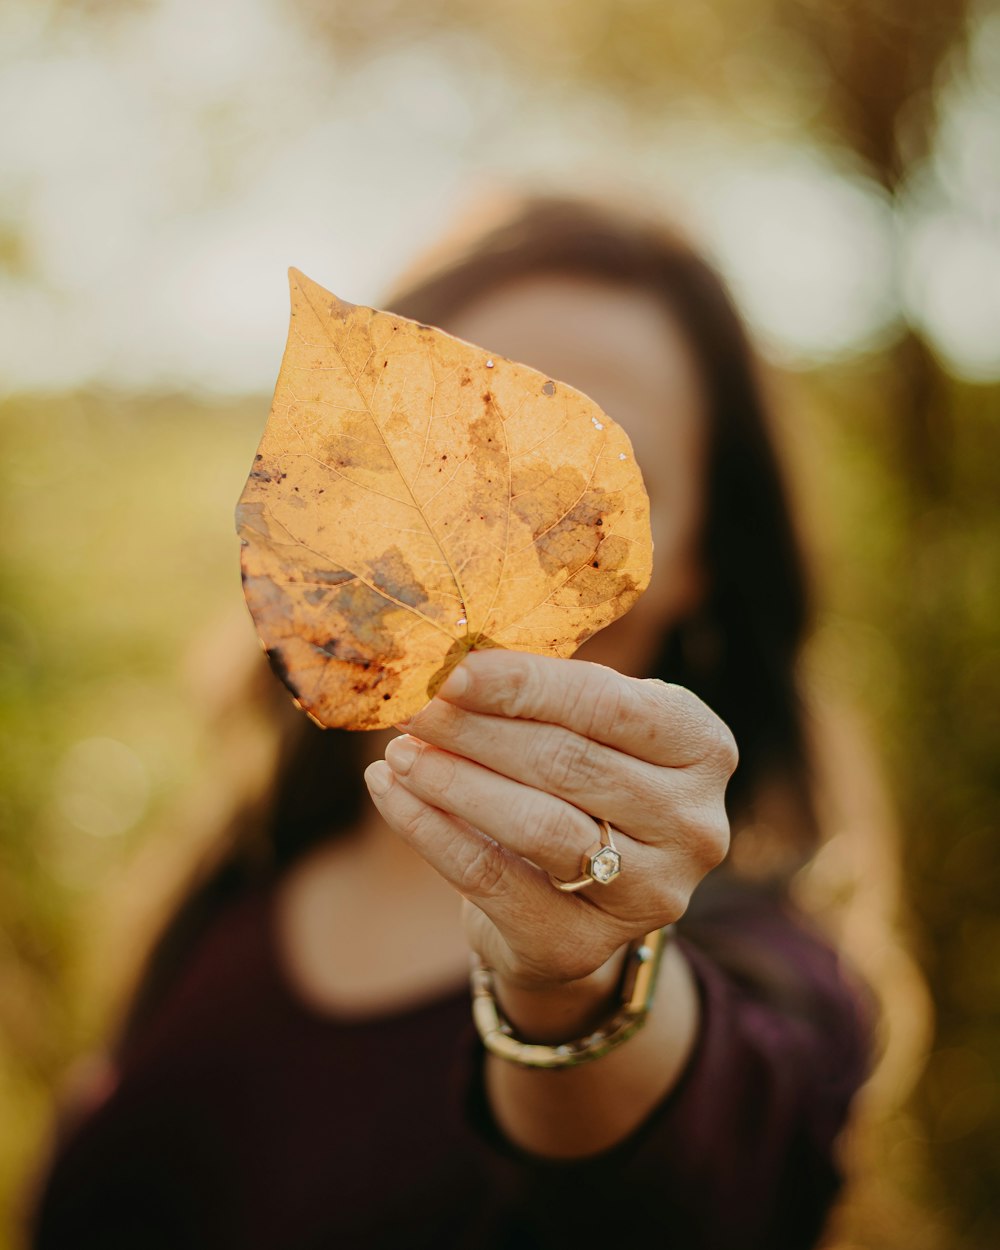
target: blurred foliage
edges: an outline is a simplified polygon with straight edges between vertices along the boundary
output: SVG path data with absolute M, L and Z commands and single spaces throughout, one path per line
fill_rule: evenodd
M 231 512 L 256 444 L 255 421 L 242 410 L 177 401 L 126 402 L 109 395 L 82 395 L 41 400 L 7 401 L 0 410 L 0 910 L 0 1208 L 11 1210 L 49 1119 L 55 1078 L 107 1029 L 110 983 L 92 963 L 101 915 L 93 890 L 103 893 L 195 770 L 201 748 L 197 697 L 182 681 L 181 659 L 192 636 L 218 606 L 241 596 Z
M 882 1129 L 886 1150 L 872 1159 L 880 1171 L 866 1204 L 895 1183 L 925 1211 L 927 1222 L 905 1236 L 898 1224 L 878 1236 L 872 1206 L 861 1205 L 853 1240 L 864 1246 L 921 1246 L 976 1250 L 1000 1244 L 1000 923 L 996 909 L 1000 880 L 997 819 L 1000 801 L 1000 512 L 997 507 L 996 467 L 1000 462 L 1000 388 L 974 387 L 940 377 L 933 391 L 935 414 L 949 434 L 937 444 L 931 484 L 918 491 L 899 446 L 898 389 L 893 357 L 872 360 L 867 367 L 813 377 L 812 398 L 828 414 L 827 435 L 814 450 L 824 463 L 814 479 L 821 491 L 812 522 L 830 530 L 822 552 L 826 608 L 821 647 L 829 685 L 868 714 L 888 768 L 901 828 L 902 867 L 913 945 L 935 1002 L 936 1030 L 926 1068 L 909 1107 Z
M 542 5 L 526 0 L 491 6 L 479 0 L 431 0 L 416 7 L 405 0 L 377 0 L 363 7 L 315 0 L 293 0 L 341 58 L 363 57 L 387 45 L 445 34 L 471 41 L 514 62 L 525 75 L 605 89 L 639 109 L 656 109 L 674 101 L 703 108 L 713 97 L 737 126 L 742 109 L 781 126 L 808 124 L 821 138 L 847 147 L 862 159 L 872 177 L 890 190 L 899 184 L 908 166 L 924 154 L 934 118 L 934 79 L 940 65 L 962 42 L 969 5 L 966 0 L 916 6 L 909 0 L 708 0 L 695 5 L 666 5 L 653 0 L 558 0 Z
M 49 1125 L 51 1092 L 81 1052 L 100 1043 L 122 986 L 97 960 L 109 925 L 103 911 L 148 841 L 180 838 L 161 818 L 204 763 L 206 720 L 200 685 L 184 678 L 185 654 L 202 628 L 241 599 L 232 511 L 266 411 L 266 401 L 211 405 L 182 397 L 140 400 L 104 395 L 9 401 L 0 412 L 3 518 L 0 559 L 3 811 L 0 886 L 4 930 L 0 952 L 0 1091 L 7 1125 L 0 1141 L 0 1195 L 12 1211 Z M 879 1171 L 860 1177 L 838 1245 L 976 1250 L 997 1243 L 1000 1160 L 992 1148 L 1000 1121 L 1000 929 L 995 908 L 999 871 L 995 832 L 1000 744 L 1000 526 L 995 507 L 994 466 L 1000 462 L 1000 390 L 945 383 L 939 394 L 954 420 L 938 499 L 916 513 L 898 459 L 888 365 L 875 358 L 867 366 L 793 378 L 785 421 L 799 445 L 796 467 L 819 563 L 824 604 L 813 664 L 839 697 L 864 709 L 894 773 L 914 936 L 937 1003 L 937 1037 L 916 1097 L 868 1130 L 879 1143 L 865 1150 Z M 144 804 L 119 785 L 123 766 L 145 778 Z

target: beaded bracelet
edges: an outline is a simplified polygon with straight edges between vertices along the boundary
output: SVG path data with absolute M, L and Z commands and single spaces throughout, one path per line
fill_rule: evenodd
M 479 958 L 471 971 L 472 1009 L 475 1024 L 485 1046 L 493 1053 L 518 1065 L 551 1069 L 568 1067 L 599 1058 L 631 1037 L 645 1022 L 654 996 L 660 962 L 666 939 L 672 935 L 675 927 L 672 922 L 629 943 L 619 991 L 619 1006 L 610 1018 L 588 1035 L 556 1046 L 526 1042 L 516 1037 L 510 1024 L 501 1013 L 494 992 L 494 971 Z

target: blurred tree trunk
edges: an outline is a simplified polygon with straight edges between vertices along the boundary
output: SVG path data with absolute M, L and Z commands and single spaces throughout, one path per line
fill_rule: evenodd
M 967 30 L 968 0 L 940 0 L 932 5 L 902 0 L 784 0 L 783 15 L 789 26 L 805 39 L 827 67 L 829 79 L 828 99 L 818 125 L 836 142 L 854 152 L 895 205 L 913 167 L 927 155 L 933 139 L 937 103 L 936 80 L 945 61 L 963 53 Z M 915 518 L 929 502 L 942 497 L 948 490 L 949 436 L 948 384 L 939 362 L 914 328 L 904 321 L 903 334 L 887 354 L 885 364 L 896 443 Z M 902 264 L 897 256 L 895 270 L 898 279 Z M 895 303 L 902 309 L 901 293 L 897 290 Z

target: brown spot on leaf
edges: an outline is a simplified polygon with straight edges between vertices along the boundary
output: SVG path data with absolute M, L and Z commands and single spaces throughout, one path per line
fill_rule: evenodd
M 600 558 L 580 569 L 568 579 L 559 593 L 583 607 L 592 607 L 600 603 L 622 601 L 629 608 L 638 596 L 640 589 L 627 569 L 630 546 L 614 533 L 601 540 L 599 548 Z
M 412 567 L 401 549 L 395 545 L 371 564 L 373 580 L 378 587 L 394 599 L 412 607 L 419 607 L 428 602 L 428 595 L 425 587 L 421 585 Z
M 560 569 L 571 569 L 590 559 L 602 540 L 593 531 L 603 513 L 620 509 L 621 501 L 618 493 L 597 492 L 587 486 L 587 480 L 581 471 L 566 466 L 562 466 L 549 476 L 541 475 L 534 487 L 515 494 L 514 507 L 519 517 L 531 528 L 538 560 L 545 572 L 555 575 Z M 552 503 L 556 500 L 558 509 L 554 519 Z
M 337 586 L 357 579 L 356 575 L 346 570 L 340 569 L 310 569 L 306 575 L 307 580 L 318 582 L 326 586 Z

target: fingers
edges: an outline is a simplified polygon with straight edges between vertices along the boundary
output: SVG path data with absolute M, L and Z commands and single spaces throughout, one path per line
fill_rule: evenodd
M 417 798 L 464 821 L 503 846 L 564 881 L 581 876 L 583 854 L 599 845 L 599 827 L 587 813 L 546 793 L 510 780 L 473 761 L 428 746 L 405 736 L 388 744 L 385 757 L 399 782 Z M 586 902 L 622 921 L 666 913 L 673 917 L 682 913 L 687 896 L 704 869 L 693 861 L 688 847 L 680 842 L 668 849 L 653 848 L 635 840 L 616 825 L 615 843 L 622 856 L 622 873 L 609 883 L 587 886 Z M 559 893 L 550 882 L 547 889 Z
M 529 875 L 530 866 L 463 820 L 430 805 L 398 781 L 397 777 L 384 761 L 378 761 L 367 767 L 365 778 L 376 806 L 397 830 L 462 894 L 471 896 L 481 902 L 515 893 Z
M 671 770 L 659 767 L 559 726 L 468 711 L 436 697 L 409 722 L 409 733 L 423 741 L 475 761 L 508 778 L 554 796 L 597 818 L 604 818 L 639 841 L 662 846 L 686 838 L 687 813 L 722 797 L 717 778 L 699 768 Z
M 431 806 L 402 784 L 383 760 L 371 764 L 364 774 L 375 804 L 387 822 L 464 897 L 482 911 L 496 927 L 477 948 L 498 971 L 516 970 L 519 977 L 537 969 L 539 979 L 571 980 L 585 975 L 608 958 L 634 931 L 582 902 L 576 895 L 562 894 L 552 886 L 544 872 L 454 815 Z
M 436 696 L 403 728 L 410 731 L 389 745 L 385 757 L 365 772 L 374 800 L 384 817 L 489 921 L 481 940 L 520 974 L 585 975 L 606 943 L 605 960 L 628 938 L 680 918 L 700 880 L 726 856 L 729 839 L 724 787 L 738 760 L 731 732 L 691 691 L 661 681 L 632 679 L 597 664 L 495 649 L 467 655 Z M 597 816 L 610 821 L 622 859 L 622 875 L 572 894 L 559 891 L 547 876 L 570 880 L 581 875 L 583 854 L 598 844 Z M 575 959 L 581 971 L 567 974 Z
M 739 758 L 731 732 L 706 704 L 685 688 L 655 679 L 635 679 L 591 662 L 496 649 L 471 652 L 453 672 L 439 692 L 439 698 L 468 710 L 492 715 L 560 725 L 574 733 L 656 765 L 678 768 L 707 761 L 730 776 Z M 419 713 L 404 728 L 409 729 L 424 713 Z
M 463 819 L 548 872 L 564 880 L 579 876 L 582 856 L 599 842 L 599 828 L 594 819 L 578 808 L 551 795 L 523 785 L 468 759 L 429 747 L 415 738 L 404 736 L 387 744 L 385 759 L 411 792 Z

